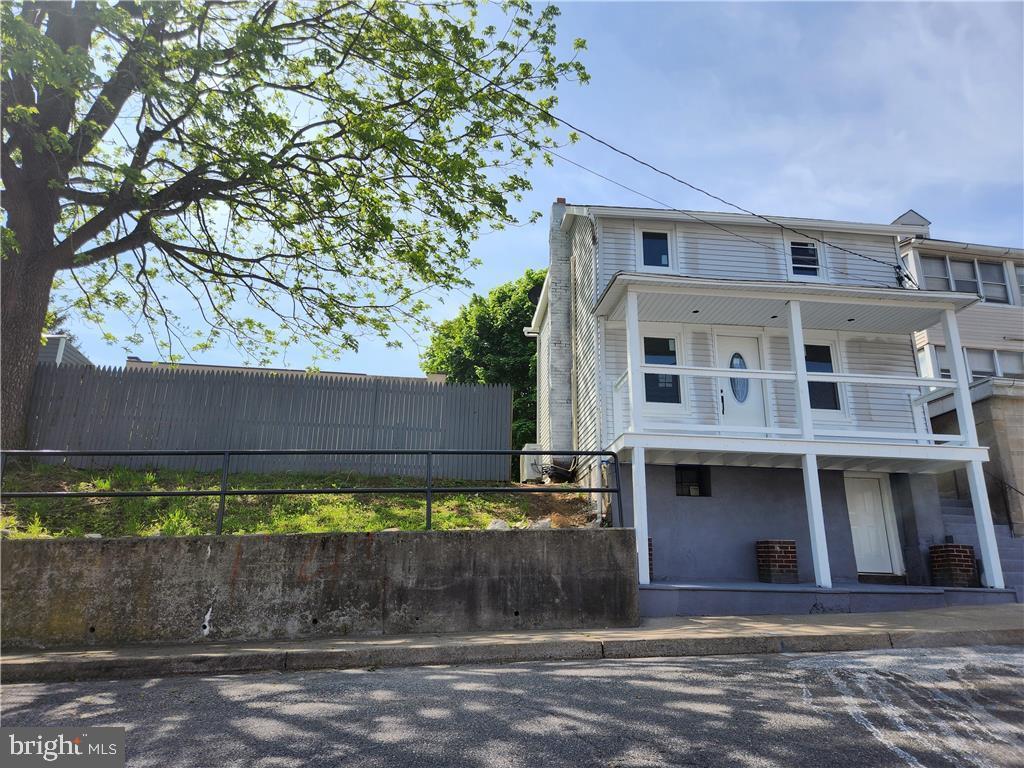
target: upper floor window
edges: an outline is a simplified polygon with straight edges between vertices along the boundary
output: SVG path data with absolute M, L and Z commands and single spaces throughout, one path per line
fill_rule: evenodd
M 966 356 L 972 380 L 992 377 L 996 375 L 996 371 L 994 359 L 994 351 L 990 349 L 978 349 L 966 348 Z
M 978 294 L 985 302 L 1010 304 L 1008 285 L 1003 263 L 973 260 L 950 259 L 942 256 L 922 256 L 923 288 L 930 290 L 951 290 Z
M 1019 292 L 1022 298 L 1024 298 L 1024 266 L 1018 264 L 1015 268 L 1017 283 L 1019 288 Z
M 669 236 L 667 232 L 649 231 L 641 231 L 641 238 L 643 262 L 645 267 L 670 268 Z
M 810 241 L 791 241 L 789 245 L 792 274 L 796 276 L 815 277 L 821 277 L 822 264 L 820 258 L 818 244 Z
M 810 381 L 808 385 L 811 408 L 817 410 L 840 411 L 841 407 L 838 385 L 833 382 L 826 382 Z M 805 359 L 807 371 L 813 373 L 834 373 L 834 368 L 831 345 L 825 344 L 806 344 L 805 349 Z

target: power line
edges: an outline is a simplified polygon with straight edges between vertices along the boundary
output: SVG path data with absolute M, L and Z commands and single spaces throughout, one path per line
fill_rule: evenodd
M 784 251 L 779 251 L 772 246 L 741 234 L 716 223 L 702 218 L 689 211 L 676 208 L 662 201 L 575 161 L 553 150 L 547 149 L 548 153 L 584 171 L 657 204 L 669 211 L 684 215 L 703 224 L 713 227 L 719 230 L 752 243 L 784 259 L 786 255 Z M 865 283 L 873 287 L 889 288 L 890 286 L 854 276 L 831 265 L 828 271 L 855 281 Z
M 900 284 L 906 279 L 917 287 L 916 281 L 898 262 L 892 263 L 857 252 L 781 223 L 761 214 L 756 213 L 681 178 L 650 163 L 582 128 L 538 105 L 516 92 L 500 84 L 483 74 L 472 69 L 429 42 L 415 37 L 406 30 L 375 14 L 371 9 L 367 9 L 366 13 L 471 75 L 478 78 L 493 88 L 519 101 L 552 120 L 584 136 L 614 152 L 673 181 L 741 212 L 759 219 L 783 230 L 788 230 L 808 239 L 864 259 L 893 269 Z

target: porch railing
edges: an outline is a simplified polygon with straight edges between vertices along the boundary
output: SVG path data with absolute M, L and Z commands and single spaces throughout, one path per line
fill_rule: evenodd
M 807 381 L 851 385 L 890 387 L 925 390 L 920 394 L 907 393 L 907 419 L 914 428 L 907 430 L 859 428 L 852 422 L 838 425 L 818 422 L 813 424 L 814 438 L 830 438 L 958 445 L 964 444 L 966 439 L 962 434 L 931 433 L 924 408 L 928 401 L 948 395 L 957 386 L 953 380 L 905 376 L 847 373 L 827 373 L 807 372 Z M 732 426 L 722 423 L 716 395 L 707 402 L 698 401 L 690 411 L 680 411 L 680 421 L 669 422 L 644 416 L 642 402 L 639 419 L 634 419 L 629 377 L 627 370 L 613 384 L 613 424 L 616 437 L 628 431 L 647 431 L 721 435 L 736 434 L 772 437 L 796 437 L 802 434 L 800 428 L 776 425 L 754 426 Z M 742 379 L 797 384 L 797 373 L 789 370 L 741 369 L 695 366 L 644 366 L 639 367 L 641 374 L 654 372 L 680 376 L 680 391 L 687 392 L 687 379 Z M 699 416 L 705 418 L 713 417 L 713 423 L 697 423 L 694 419 Z M 766 415 L 770 420 L 771 408 L 766 397 Z

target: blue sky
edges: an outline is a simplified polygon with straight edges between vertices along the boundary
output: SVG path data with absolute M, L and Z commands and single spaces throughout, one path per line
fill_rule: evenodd
M 589 85 L 560 91 L 559 115 L 669 171 L 755 211 L 767 214 L 888 222 L 911 207 L 931 220 L 933 237 L 1021 247 L 1024 243 L 1024 5 L 1017 3 L 792 3 L 563 3 L 559 29 L 567 44 L 577 36 L 589 41 L 584 60 L 593 78 Z M 471 276 L 479 293 L 547 262 L 547 221 L 482 236 L 472 252 L 484 263 Z M 537 167 L 521 213 L 548 211 L 556 196 L 582 203 L 649 205 L 646 201 L 557 159 L 553 168 Z M 562 154 L 678 208 L 721 210 L 722 206 L 584 140 Z M 417 345 L 408 339 L 398 351 L 367 337 L 358 351 L 318 365 L 323 369 L 419 376 Z M 124 350 L 101 341 L 99 329 L 75 328 L 83 351 L 97 364 L 124 364 Z M 195 358 L 198 363 L 243 364 L 237 353 L 226 346 Z M 433 310 L 437 320 L 453 316 L 468 295 L 455 292 Z M 302 369 L 312 362 L 313 348 L 292 348 L 280 364 Z M 134 354 L 153 360 L 157 351 L 142 345 Z

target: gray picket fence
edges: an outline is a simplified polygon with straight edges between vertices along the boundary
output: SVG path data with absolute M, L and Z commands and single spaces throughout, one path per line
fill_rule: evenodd
M 346 449 L 434 449 L 489 450 L 511 448 L 512 391 L 509 386 L 443 384 L 414 379 L 351 376 L 285 375 L 261 372 L 197 372 L 180 369 L 131 369 L 43 364 L 37 368 L 30 405 L 28 447 L 34 449 L 101 450 Z M 231 472 L 350 471 L 374 475 L 424 476 L 426 456 L 233 456 Z M 433 461 L 433 476 L 467 480 L 509 480 L 511 463 L 507 456 L 436 456 Z M 220 457 L 173 456 L 124 458 L 78 457 L 67 460 L 77 466 L 96 467 L 113 465 L 211 471 L 220 468 Z

